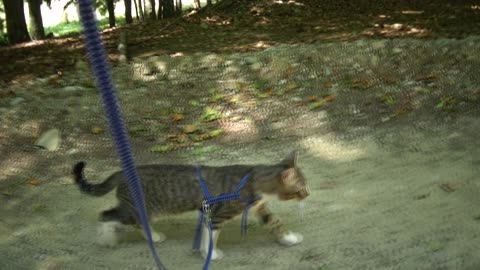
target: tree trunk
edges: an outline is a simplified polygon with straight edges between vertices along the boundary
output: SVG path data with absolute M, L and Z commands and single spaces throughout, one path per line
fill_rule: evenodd
M 159 19 L 159 20 L 163 18 L 163 1 L 165 0 L 158 0 L 158 8 L 157 13 L 158 15 L 157 19 Z
M 155 4 L 155 0 L 149 0 L 148 3 L 149 1 L 148 9 L 148 13 L 149 19 L 153 21 L 154 20 L 156 19 L 156 13 Z
M 133 0 L 135 10 L 136 16 L 137 21 L 141 20 L 139 18 L 139 14 L 138 9 L 137 0 Z
M 208 6 L 212 5 L 212 0 L 207 0 L 206 5 Z
M 163 10 L 163 18 L 171 18 L 175 16 L 174 0 L 163 0 L 163 5 L 164 3 Z
M 194 0 L 194 5 L 195 9 L 199 10 L 200 8 L 201 10 L 201 5 L 200 0 Z
M 37 40 L 43 39 L 45 36 L 41 11 L 41 8 L 42 0 L 28 0 L 28 4 L 30 17 L 30 32 L 32 39 Z
M 138 10 L 140 15 L 140 19 L 143 23 L 145 21 L 144 17 L 144 13 L 143 8 L 142 0 L 138 0 Z
M 125 19 L 127 24 L 129 24 L 133 23 L 132 14 L 132 5 L 131 0 L 124 0 L 125 8 Z
M 182 5 L 182 1 L 180 0 L 176 0 L 175 9 L 176 7 L 176 14 L 179 18 L 181 16 L 183 12 Z
M 24 5 L 23 1 L 15 0 L 3 0 L 4 8 L 7 24 L 7 35 L 10 43 L 13 44 L 30 41 L 30 38 L 28 33 L 27 26 L 25 19 L 24 10 Z
M 108 11 L 109 25 L 111 28 L 115 27 L 116 22 L 115 17 L 115 9 L 114 0 L 107 0 L 107 7 Z

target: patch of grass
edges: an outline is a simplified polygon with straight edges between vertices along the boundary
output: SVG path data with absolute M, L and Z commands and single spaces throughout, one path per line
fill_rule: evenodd
M 201 117 L 201 120 L 207 122 L 213 121 L 218 119 L 222 118 L 222 113 L 217 110 L 213 108 L 209 107 L 206 107 Z
M 73 22 L 65 23 L 61 23 L 54 26 L 46 27 L 45 28 L 45 33 L 47 34 L 51 32 L 56 36 L 59 37 L 71 34 L 79 33 L 82 31 L 82 27 L 80 22 L 78 21 L 71 21 Z M 104 18 L 99 20 L 98 24 L 100 29 L 103 30 L 107 28 L 108 28 L 109 24 L 108 22 L 108 18 Z M 125 23 L 125 18 L 123 17 L 116 17 L 116 25 L 124 25 Z
M 194 156 L 199 156 L 210 153 L 214 152 L 219 150 L 219 147 L 211 145 L 210 146 L 206 146 L 198 148 L 192 150 L 191 153 Z

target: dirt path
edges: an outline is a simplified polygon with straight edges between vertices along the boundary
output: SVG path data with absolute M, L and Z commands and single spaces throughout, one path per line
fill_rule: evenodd
M 296 204 L 272 202 L 272 208 L 292 230 L 302 233 L 306 238 L 300 245 L 289 248 L 278 246 L 251 218 L 248 239 L 240 240 L 239 219 L 227 226 L 219 242 L 227 257 L 212 264 L 212 269 L 478 269 L 480 265 L 479 203 L 480 125 L 478 106 L 478 78 L 472 74 L 478 70 L 478 61 L 461 54 L 462 51 L 477 52 L 478 43 L 468 39 L 424 42 L 413 40 L 324 44 L 312 46 L 285 46 L 257 53 L 225 55 L 199 54 L 176 58 L 150 58 L 148 63 L 142 62 L 140 74 L 134 72 L 137 63 L 115 70 L 120 95 L 138 162 L 180 162 L 217 164 L 274 162 L 294 148 L 301 149 L 300 164 L 311 184 L 312 194 L 307 200 L 303 220 L 299 217 Z M 68 178 L 70 167 L 77 160 L 89 161 L 88 173 L 98 179 L 117 164 L 108 133 L 99 131 L 106 127 L 95 91 L 90 87 L 88 70 L 79 69 L 61 78 L 42 79 L 15 86 L 17 96 L 1 100 L 0 163 L 0 260 L 4 269 L 154 269 L 153 261 L 145 243 L 132 233 L 127 236 L 133 240 L 113 249 L 95 245 L 95 222 L 98 211 L 114 204 L 113 197 L 94 199 L 81 195 Z M 197 217 L 192 213 L 163 219 L 153 226 L 167 235 L 167 241 L 158 245 L 160 256 L 169 269 L 200 269 L 204 261 L 190 251 Z M 61 148 L 54 152 L 40 151 L 32 146 L 32 141 L 48 128 L 59 128 L 63 138 Z M 222 118 L 211 122 L 200 122 L 207 106 L 222 113 Z M 225 132 L 218 137 L 197 141 L 195 137 L 220 128 Z M 148 151 L 159 145 L 172 145 L 173 152 L 159 153 Z M 185 125 L 197 124 L 201 132 L 185 135 Z M 385 80 L 386 73 L 396 76 L 394 80 Z M 171 118 L 180 113 L 184 118 L 178 121 Z

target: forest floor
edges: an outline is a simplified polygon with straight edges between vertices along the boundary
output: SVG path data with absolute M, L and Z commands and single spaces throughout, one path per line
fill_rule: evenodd
M 478 175 L 480 171 L 480 75 L 480 32 L 477 7 L 467 1 L 423 1 L 412 6 L 403 1 L 345 1 L 312 1 L 277 4 L 261 0 L 257 6 L 241 1 L 235 12 L 225 12 L 229 7 L 184 19 L 120 28 L 103 32 L 112 64 L 112 71 L 137 163 L 179 163 L 221 165 L 236 163 L 274 163 L 294 149 L 300 149 L 299 165 L 308 179 L 312 192 L 300 217 L 296 203 L 271 201 L 271 207 L 291 230 L 304 234 L 304 240 L 300 245 L 287 248 L 277 245 L 252 218 L 247 239 L 241 240 L 238 219 L 227 225 L 218 243 L 226 256 L 220 261 L 213 262 L 210 269 L 298 269 L 302 270 L 377 269 L 480 269 L 480 184 Z M 3 82 L 0 99 L 0 260 L 3 269 L 155 269 L 153 260 L 144 241 L 132 231 L 117 248 L 103 248 L 95 243 L 96 218 L 99 211 L 115 203 L 112 195 L 97 199 L 81 195 L 69 176 L 72 165 L 79 160 L 87 161 L 86 174 L 93 182 L 119 166 L 98 95 L 78 35 L 40 43 L 0 49 L 0 63 L 16 63 L 0 71 Z M 200 269 L 204 261 L 190 250 L 197 218 L 196 212 L 177 216 L 170 216 L 152 225 L 167 235 L 167 241 L 157 245 L 161 259 L 169 269 Z M 127 30 L 132 60 L 124 65 L 116 63 L 118 32 Z M 59 129 L 59 149 L 48 151 L 34 146 L 36 140 L 49 129 Z
M 408 2 L 391 0 L 327 1 L 308 0 L 298 1 L 272 1 L 268 0 L 254 1 L 240 0 L 242 1 L 226 1 L 221 5 L 186 18 L 167 20 L 145 24 L 137 24 L 105 30 L 103 36 L 111 60 L 115 62 L 120 32 L 124 31 L 128 33 L 130 52 L 132 56 L 159 54 L 192 53 L 197 52 L 233 52 L 259 50 L 280 44 L 308 43 L 378 38 L 402 38 L 407 37 L 428 39 L 439 38 L 463 38 L 467 36 L 480 34 L 480 6 L 474 1 L 442 1 L 428 0 Z M 0 83 L 6 83 L 40 76 L 44 77 L 63 72 L 74 67 L 76 62 L 80 59 L 86 60 L 82 37 L 79 34 L 42 41 L 36 41 L 9 47 L 0 47 Z

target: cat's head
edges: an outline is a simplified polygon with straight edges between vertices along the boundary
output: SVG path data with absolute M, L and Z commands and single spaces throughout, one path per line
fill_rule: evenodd
M 310 192 L 307 182 L 302 172 L 297 166 L 298 152 L 294 151 L 283 160 L 277 165 L 282 169 L 276 178 L 276 193 L 280 200 L 302 200 L 309 196 Z

